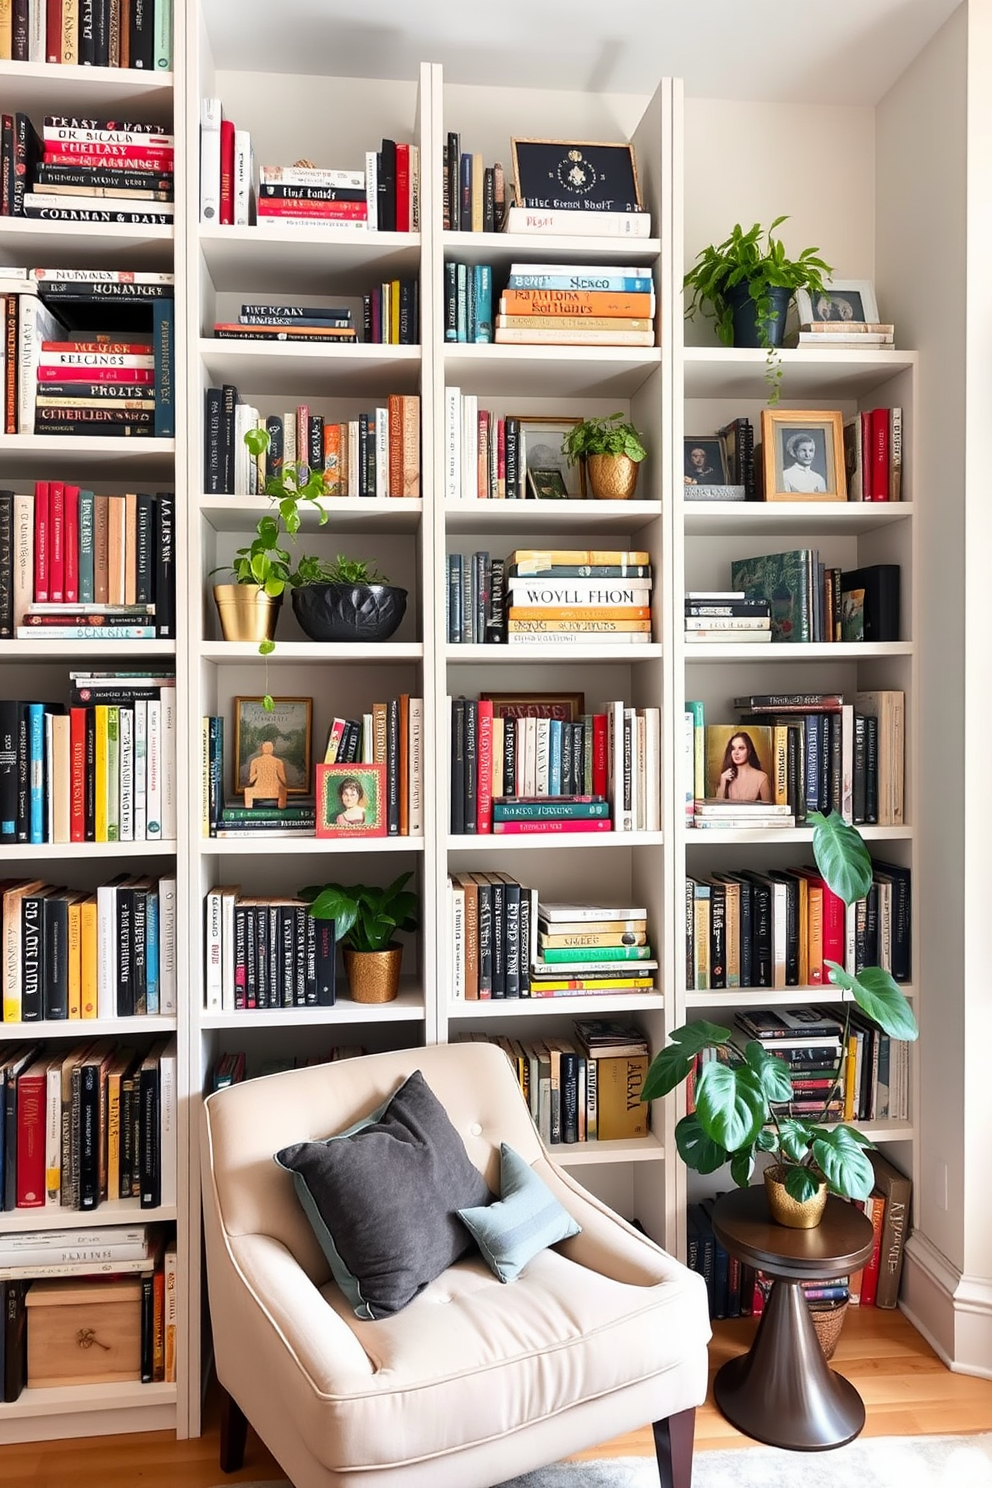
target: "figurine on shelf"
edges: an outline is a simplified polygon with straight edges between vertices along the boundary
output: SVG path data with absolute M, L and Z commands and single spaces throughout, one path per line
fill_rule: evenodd
M 284 762 L 275 754 L 273 741 L 267 740 L 262 742 L 259 753 L 251 760 L 249 770 L 249 784 L 244 790 L 244 803 L 247 808 L 251 808 L 256 800 L 275 800 L 280 809 L 287 805 L 287 779 Z

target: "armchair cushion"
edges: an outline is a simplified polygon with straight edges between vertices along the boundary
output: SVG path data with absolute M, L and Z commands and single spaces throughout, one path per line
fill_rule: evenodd
M 530 1260 L 545 1248 L 579 1233 L 581 1228 L 557 1199 L 537 1172 L 506 1143 L 500 1143 L 501 1199 L 487 1206 L 459 1209 L 459 1215 L 474 1237 L 486 1262 L 502 1283 L 513 1281 Z
M 492 1197 L 485 1180 L 469 1158 L 462 1140 L 419 1070 L 414 1071 L 384 1104 L 347 1130 L 323 1140 L 298 1142 L 276 1153 L 275 1160 L 292 1173 L 298 1195 L 335 1278 L 359 1318 L 378 1319 L 394 1315 L 472 1246 L 472 1239 L 457 1217 L 461 1207 L 483 1207 Z

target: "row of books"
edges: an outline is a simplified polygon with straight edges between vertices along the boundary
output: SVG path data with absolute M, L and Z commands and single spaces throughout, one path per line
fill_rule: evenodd
M 67 889 L 38 879 L 0 879 L 3 959 L 1 984 L 3 1024 L 141 1016 L 173 1015 L 176 1010 L 176 878 L 158 878 L 120 873 L 93 891 Z
M 653 346 L 655 341 L 654 320 L 656 305 L 653 280 L 635 275 L 626 278 L 627 283 L 636 283 L 638 288 L 619 290 L 582 290 L 535 286 L 515 287 L 516 271 L 512 268 L 508 284 L 500 297 L 494 335 L 496 343 Z M 551 264 L 546 278 L 563 278 L 569 276 L 569 266 Z M 604 277 L 612 273 L 609 265 L 592 265 L 592 276 Z
M 889 408 L 875 408 L 863 411 L 844 421 L 843 436 L 848 501 L 900 501 L 902 497 L 902 408 L 896 406 Z
M 685 940 L 687 989 L 821 986 L 829 981 L 827 962 L 835 962 L 854 975 L 868 966 L 879 965 L 901 983 L 910 980 L 912 922 L 910 869 L 878 860 L 873 866 L 873 881 L 867 896 L 847 907 L 812 867 L 717 872 L 687 877 Z
M 520 572 L 516 552 L 507 558 L 493 558 L 488 550 L 477 550 L 470 554 L 452 553 L 446 554 L 445 613 L 448 644 L 518 644 L 544 639 L 584 637 L 625 641 L 651 640 L 651 565 L 641 563 L 639 573 L 613 577 L 573 572 L 579 565 L 546 565 L 546 574 L 535 576 Z M 632 565 L 604 564 L 597 567 L 619 570 Z
M 32 270 L 22 267 L 4 267 L 0 273 L 0 299 L 5 317 L 0 355 L 4 392 L 4 432 L 21 433 L 170 437 L 175 433 L 174 346 L 174 277 L 170 274 L 85 270 Z
M 660 709 L 626 707 L 621 699 L 606 703 L 602 711 L 581 714 L 575 718 L 549 717 L 541 704 L 518 704 L 509 716 L 490 698 L 450 698 L 451 742 L 451 797 L 450 830 L 454 834 L 656 831 L 660 826 L 659 750 L 660 744 Z
M 501 230 L 507 205 L 507 185 L 503 166 L 499 161 L 486 167 L 482 153 L 462 151 L 460 133 L 448 131 L 442 149 L 442 182 L 443 230 L 492 232 Z
M 731 607 L 727 620 L 748 618 L 745 613 L 734 614 L 733 607 L 744 601 L 761 600 L 770 606 L 770 638 L 773 643 L 833 642 L 855 640 L 886 641 L 899 640 L 899 565 L 875 565 L 845 573 L 821 562 L 816 549 L 803 549 L 753 556 L 731 561 L 731 585 L 725 590 L 705 592 L 710 603 Z M 709 638 L 724 641 L 738 639 L 743 632 L 726 627 L 714 628 Z M 747 634 L 747 640 L 760 639 L 756 634 Z M 700 598 L 699 590 L 687 597 Z
M 236 127 L 233 120 L 225 117 L 221 98 L 206 97 L 201 100 L 200 133 L 200 222 L 205 224 L 243 226 L 272 221 L 407 233 L 420 231 L 420 175 L 419 146 L 383 138 L 378 150 L 365 151 L 364 170 L 324 168 L 303 160 L 292 165 L 261 165 L 257 170 L 250 132 Z
M 493 1042 L 503 1049 L 515 1073 L 539 1134 L 547 1145 L 646 1138 L 649 1132 L 649 1107 L 638 1100 L 649 1062 L 648 1043 L 637 1026 L 590 1018 L 574 1021 L 572 1036 L 521 1040 L 504 1036 L 469 1033 L 459 1034 L 459 1041 Z
M 130 639 L 175 638 L 175 506 L 173 493 L 104 495 L 64 481 L 36 481 L 32 493 L 0 489 L 0 637 L 64 639 L 99 637 Z
M 98 67 L 130 68 L 161 72 L 171 70 L 173 63 L 172 37 L 174 0 L 92 0 L 87 8 L 74 0 L 23 0 L 19 5 L 7 6 L 0 22 L 0 60 Z
M 421 494 L 420 399 L 416 394 L 389 394 L 386 404 L 342 423 L 311 412 L 308 403 L 280 414 L 265 415 L 241 399 L 234 385 L 207 388 L 204 436 L 204 481 L 207 494 L 255 495 L 265 490 L 265 482 L 290 463 L 301 464 L 303 480 L 312 469 L 322 470 L 326 496 L 419 498 Z M 254 460 L 244 442 L 244 432 L 253 427 L 266 429 L 270 440 L 267 453 Z
M 102 677 L 70 673 L 70 703 L 0 699 L 0 843 L 173 841 L 177 830 L 176 773 L 176 695 L 173 675 L 132 678 L 111 672 Z
M 545 487 L 538 477 L 540 471 L 557 470 L 566 494 L 572 494 L 565 479 L 565 461 L 561 450 L 562 426 L 553 419 L 547 429 L 541 426 L 545 421 L 512 416 L 498 417 L 490 410 L 480 408 L 477 394 L 463 394 L 456 385 L 445 388 L 445 433 L 444 500 L 452 501 L 541 499 Z M 574 481 L 576 495 L 580 487 Z
M 0 1048 L 0 1082 L 4 1128 L 0 1152 L 3 1210 L 48 1209 L 94 1210 L 107 1200 L 134 1199 L 142 1210 L 175 1204 L 177 1195 L 177 1131 L 176 1037 L 162 1037 L 144 1049 L 102 1038 L 71 1046 L 21 1043 Z
M 249 1075 L 247 1056 L 244 1051 L 225 1051 L 220 1054 L 214 1064 L 209 1077 L 209 1091 L 220 1089 L 232 1084 L 243 1082 L 246 1078 L 261 1077 L 288 1069 L 308 1067 L 366 1055 L 370 1051 L 361 1044 L 335 1045 L 324 1052 L 274 1057 L 263 1060 L 253 1075 Z
M 207 1012 L 225 1013 L 272 1008 L 331 1007 L 336 1000 L 334 921 L 314 919 L 305 900 L 291 897 L 243 896 L 238 885 L 218 885 L 211 888 L 204 898 L 204 1006 Z
M 174 137 L 163 124 L 46 114 L 40 135 L 27 114 L 17 112 L 0 116 L 0 161 L 3 165 L 0 213 L 43 221 L 86 221 L 136 223 L 172 226 L 174 210 Z
M 469 264 L 446 259 L 444 266 L 444 337 L 447 342 L 460 343 L 490 344 L 493 340 L 493 266 L 489 264 Z

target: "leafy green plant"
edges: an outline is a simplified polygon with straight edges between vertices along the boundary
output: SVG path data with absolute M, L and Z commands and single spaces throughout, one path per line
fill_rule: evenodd
M 669 1093 L 690 1074 L 700 1053 L 714 1049 L 717 1056 L 703 1063 L 695 1088 L 695 1111 L 679 1120 L 675 1132 L 677 1149 L 688 1167 L 702 1174 L 712 1173 L 729 1161 L 734 1182 L 742 1188 L 750 1182 L 757 1152 L 767 1153 L 784 1171 L 785 1189 L 799 1202 L 811 1197 L 824 1179 L 830 1191 L 847 1198 L 867 1198 L 875 1179 L 864 1150 L 872 1143 L 850 1124 L 824 1125 L 825 1115 L 840 1086 L 844 1064 L 843 1051 L 832 1087 L 827 1091 L 819 1119 L 805 1120 L 778 1113 L 775 1108 L 794 1098 L 787 1061 L 768 1052 L 756 1039 L 739 1048 L 729 1029 L 699 1019 L 672 1031 L 672 1042 L 653 1059 L 640 1098 L 649 1101 Z M 814 858 L 822 879 L 848 906 L 866 895 L 872 882 L 872 862 L 860 833 L 833 811 L 827 816 L 812 812 Z M 837 963 L 827 962 L 830 982 L 851 997 L 892 1039 L 915 1040 L 918 1026 L 906 997 L 889 973 L 874 965 L 852 975 Z M 847 1048 L 850 1005 L 847 1001 L 841 1049 Z
M 789 219 L 785 215 L 775 218 L 766 230 L 757 222 L 746 232 L 736 223 L 729 237 L 718 245 L 709 245 L 698 252 L 696 264 L 684 275 L 683 289 L 692 292 L 684 310 L 688 320 L 700 313 L 714 320 L 718 337 L 723 344 L 732 345 L 734 304 L 731 291 L 745 284 L 754 307 L 759 342 L 769 354 L 765 374 L 770 386 L 770 404 L 778 401 L 782 369 L 767 331 L 774 318 L 771 289 L 785 289 L 792 295 L 798 288 L 807 288 L 812 295 L 824 291 L 823 276 L 832 274 L 832 268 L 819 255 L 818 247 L 804 248 L 796 259 L 786 257 L 783 241 L 773 235 L 776 228 Z
M 333 920 L 336 940 L 356 951 L 378 951 L 388 948 L 397 930 L 412 931 L 418 928 L 418 899 L 416 893 L 404 888 L 413 873 L 409 870 L 386 887 L 333 884 L 303 887 L 297 894 L 309 904 L 314 918 Z
M 561 450 L 571 466 L 592 455 L 603 454 L 612 455 L 625 455 L 637 464 L 646 457 L 647 452 L 642 443 L 640 434 L 620 411 L 605 418 L 594 418 L 582 420 L 570 428 L 563 438 Z
M 330 562 L 314 557 L 308 557 L 301 559 L 293 579 L 295 587 L 304 587 L 314 584 L 334 584 L 357 585 L 388 584 L 388 578 L 379 572 L 374 563 L 362 560 L 353 560 L 340 553 Z

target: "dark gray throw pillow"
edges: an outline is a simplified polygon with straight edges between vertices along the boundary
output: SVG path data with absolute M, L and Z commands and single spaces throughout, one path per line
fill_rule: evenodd
M 360 1318 L 384 1318 L 399 1311 L 471 1246 L 473 1240 L 459 1220 L 457 1210 L 489 1203 L 493 1197 L 440 1103 L 417 1069 L 383 1106 L 349 1129 L 325 1140 L 296 1143 L 275 1154 L 275 1161 L 293 1173 L 296 1190 L 336 1280 Z

